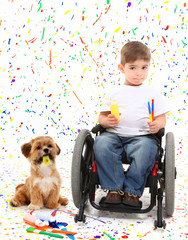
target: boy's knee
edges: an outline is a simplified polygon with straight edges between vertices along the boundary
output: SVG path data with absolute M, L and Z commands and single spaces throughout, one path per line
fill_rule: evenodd
M 105 144 L 106 141 L 105 140 L 103 136 L 101 135 L 99 136 L 97 136 L 94 142 L 94 151 L 99 151 L 99 148 L 101 151 L 101 149 L 106 147 Z
M 139 146 L 147 149 L 149 147 L 155 147 L 153 148 L 157 147 L 157 143 L 155 139 L 150 137 L 145 137 L 145 136 L 139 139 L 138 147 L 139 145 L 141 145 Z
M 102 151 L 108 149 L 110 147 L 111 149 L 111 145 L 115 144 L 114 143 L 113 139 L 111 138 L 112 137 L 105 134 L 100 134 L 102 135 L 97 136 L 94 142 L 94 149 L 95 153 L 97 151 Z

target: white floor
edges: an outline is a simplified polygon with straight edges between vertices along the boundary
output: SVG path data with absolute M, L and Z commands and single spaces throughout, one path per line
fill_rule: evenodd
M 187 138 L 181 139 L 177 136 L 176 143 L 176 160 L 177 174 L 175 194 L 175 209 L 173 217 L 167 218 L 165 219 L 167 224 L 166 229 L 154 229 L 154 221 L 156 218 L 157 211 L 156 206 L 151 212 L 144 214 L 130 214 L 106 212 L 95 210 L 89 203 L 85 212 L 86 216 L 86 223 L 74 223 L 74 215 L 78 212 L 77 208 L 73 204 L 70 186 L 71 170 L 71 161 L 72 155 L 71 151 L 61 154 L 57 160 L 57 165 L 63 181 L 61 193 L 69 198 L 69 203 L 66 207 L 62 207 L 56 214 L 57 220 L 67 224 L 66 229 L 77 233 L 74 238 L 64 237 L 68 239 L 141 239 L 149 239 L 153 238 L 158 239 L 184 239 L 188 238 L 188 232 L 187 228 L 188 222 L 187 192 L 188 186 L 188 165 L 187 160 L 188 156 L 187 151 Z M 9 201 L 14 193 L 15 186 L 23 181 L 29 175 L 29 164 L 27 160 L 19 154 L 18 155 L 15 147 L 13 151 L 11 155 L 7 153 L 0 158 L 1 173 L 0 178 L 1 183 L 0 188 L 0 239 L 12 240 L 13 239 L 48 239 L 48 237 L 43 235 L 37 235 L 33 233 L 27 233 L 26 230 L 29 226 L 23 222 L 23 215 L 28 211 L 27 206 L 18 208 L 13 208 L 9 206 Z M 147 190 L 141 199 L 145 202 L 149 201 Z M 48 214 L 54 211 L 47 209 L 43 209 L 39 211 Z M 99 193 L 98 198 L 101 197 Z

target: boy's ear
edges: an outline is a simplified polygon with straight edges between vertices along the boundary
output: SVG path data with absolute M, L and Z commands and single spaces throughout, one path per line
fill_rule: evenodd
M 125 73 L 124 68 L 125 67 L 121 64 L 118 64 L 118 69 L 122 72 L 120 73 Z
M 26 143 L 21 146 L 21 150 L 23 155 L 27 158 L 31 155 L 30 154 L 31 148 L 32 146 L 30 142 L 28 143 Z

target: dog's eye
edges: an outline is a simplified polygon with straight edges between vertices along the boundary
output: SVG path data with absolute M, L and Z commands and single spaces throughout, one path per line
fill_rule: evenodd
M 38 145 L 36 149 L 39 150 L 42 148 L 39 146 Z
M 53 146 L 50 144 L 47 146 L 50 148 Z

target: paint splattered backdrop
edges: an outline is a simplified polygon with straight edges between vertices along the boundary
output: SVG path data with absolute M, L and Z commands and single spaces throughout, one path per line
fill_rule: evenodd
M 138 40 L 148 45 L 152 53 L 152 63 L 148 82 L 156 85 L 170 101 L 174 101 L 172 112 L 169 118 L 172 125 L 182 125 L 187 123 L 184 114 L 187 109 L 187 74 L 186 70 L 188 65 L 187 42 L 187 29 L 188 7 L 185 1 L 146 1 L 142 0 L 134 1 L 121 0 L 81 1 L 41 1 L 8 0 L 0 2 L 0 56 L 1 60 L 0 71 L 0 108 L 1 120 L 0 124 L 1 140 L 1 152 L 7 152 L 9 147 L 7 143 L 11 139 L 12 144 L 19 143 L 21 139 L 30 138 L 35 135 L 48 134 L 60 138 L 67 137 L 74 141 L 79 129 L 87 127 L 91 128 L 96 121 L 98 113 L 97 109 L 101 102 L 107 89 L 115 85 L 121 84 L 123 80 L 117 68 L 120 57 L 119 52 L 123 44 L 129 40 Z

